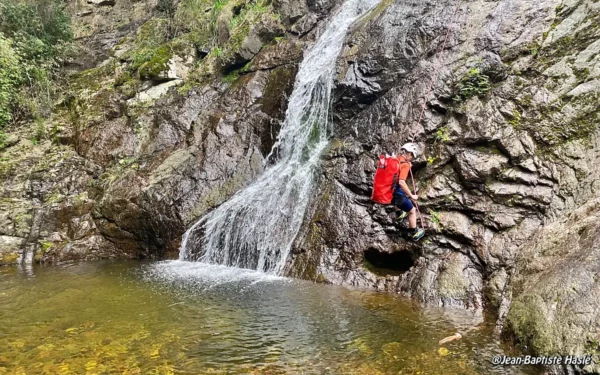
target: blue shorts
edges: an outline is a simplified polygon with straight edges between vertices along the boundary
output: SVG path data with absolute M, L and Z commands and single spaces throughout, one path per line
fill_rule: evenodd
M 392 202 L 394 205 L 400 209 L 405 212 L 410 212 L 414 207 L 411 200 L 409 198 L 402 194 L 395 193 Z

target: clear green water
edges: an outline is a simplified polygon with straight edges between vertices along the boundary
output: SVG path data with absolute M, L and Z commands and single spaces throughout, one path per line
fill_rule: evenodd
M 440 339 L 478 324 L 480 319 L 465 311 L 423 308 L 409 301 L 390 295 L 270 277 L 252 272 L 185 262 L 172 261 L 155 263 L 120 262 L 93 262 L 32 269 L 0 268 L 0 374 L 370 374 L 460 374 L 521 373 L 519 368 L 493 368 L 489 361 L 493 355 L 506 352 L 488 324 L 479 324 L 479 329 L 469 331 L 463 339 L 446 345 L 447 352 L 437 344 Z

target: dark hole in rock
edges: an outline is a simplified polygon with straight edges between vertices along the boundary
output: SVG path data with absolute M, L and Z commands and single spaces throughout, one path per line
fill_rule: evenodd
M 426 168 L 428 164 L 426 160 L 424 160 L 423 156 L 420 156 L 420 157 L 412 162 L 412 174 L 414 177 L 416 182 L 418 180 L 416 176 L 415 177 L 416 173 L 422 169 Z M 410 179 L 409 185 L 412 189 L 412 179 L 410 175 L 409 176 L 409 181 Z
M 244 67 L 248 62 L 248 60 L 243 60 L 243 61 L 228 65 L 222 67 L 222 71 L 223 75 L 227 75 L 231 73 Z
M 239 5 L 233 7 L 232 12 L 234 17 L 240 15 L 240 14 L 242 10 L 245 6 L 245 3 L 243 3 Z
M 429 107 L 433 110 L 440 114 L 445 115 L 447 112 L 447 108 L 442 105 L 441 102 L 439 102 L 433 101 L 429 103 Z
M 364 252 L 365 266 L 371 272 L 378 275 L 396 275 L 407 271 L 414 265 L 414 261 L 412 255 L 409 251 L 399 251 L 391 253 L 382 252 L 373 248 L 369 248 Z
M 204 59 L 210 52 L 210 50 L 205 48 L 197 47 L 196 52 L 197 50 L 197 55 L 199 59 Z

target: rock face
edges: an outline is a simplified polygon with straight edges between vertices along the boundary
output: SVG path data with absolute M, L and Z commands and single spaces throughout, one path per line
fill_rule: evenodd
M 159 257 L 176 254 L 182 234 L 193 221 L 224 201 L 262 171 L 264 160 L 274 142 L 286 109 L 286 97 L 290 93 L 305 41 L 295 38 L 274 40 L 283 30 L 272 31 L 267 25 L 275 19 L 267 13 L 258 18 L 248 34 L 248 39 L 258 34 L 261 39 L 252 49 L 253 64 L 226 75 L 218 71 L 230 62 L 197 53 L 185 37 L 172 41 L 164 35 L 167 19 L 150 17 L 153 11 L 151 4 L 123 1 L 108 10 L 93 36 L 83 37 L 82 45 L 108 57 L 96 67 L 72 74 L 69 80 L 75 94 L 64 99 L 51 118 L 43 124 L 15 127 L 4 146 L 0 167 L 0 185 L 2 212 L 0 219 L 0 264 L 46 263 L 74 259 Z M 115 24 L 127 17 L 126 10 L 144 10 L 124 32 L 110 34 Z M 104 33 L 114 39 L 98 47 L 98 36 Z M 79 2 L 72 11 L 86 18 L 94 13 L 82 13 Z M 148 48 L 148 35 L 162 44 Z M 48 141 L 31 142 L 39 133 Z M 145 61 L 138 61 L 143 54 L 149 54 Z
M 335 135 L 324 156 L 319 188 L 288 263 L 287 276 L 399 293 L 429 304 L 476 309 L 486 308 L 498 314 L 498 324 L 534 353 L 565 354 L 598 353 L 598 237 L 597 219 L 600 193 L 600 2 L 589 0 L 476 0 L 460 4 L 453 24 L 450 19 L 455 0 L 393 1 L 385 0 L 353 26 L 338 63 L 333 113 Z M 277 0 L 262 7 L 241 1 L 187 8 L 189 1 L 164 3 L 122 0 L 102 7 L 70 2 L 82 55 L 68 66 L 71 95 L 65 96 L 43 128 L 46 134 L 39 143 L 30 141 L 39 131 L 39 124 L 11 130 L 0 160 L 0 265 L 104 257 L 157 257 L 175 255 L 183 232 L 198 218 L 220 204 L 261 173 L 278 134 L 301 55 L 338 3 L 331 1 Z M 397 152 L 402 142 L 417 141 L 425 155 L 413 166 L 427 238 L 418 243 L 408 242 L 392 224 L 391 208 L 369 202 L 376 160 L 381 152 Z M 435 80 L 420 123 L 420 113 L 433 76 Z M 447 32 L 446 49 L 440 50 Z
M 299 240 L 296 253 L 300 261 L 291 274 L 346 284 L 377 287 L 402 292 L 426 302 L 463 307 L 500 306 L 507 278 L 513 270 L 515 258 L 530 237 L 544 225 L 598 195 L 598 162 L 597 91 L 585 100 L 566 95 L 592 79 L 597 60 L 588 58 L 600 35 L 596 22 L 598 4 L 578 1 L 568 12 L 555 2 L 476 2 L 460 7 L 456 23 L 450 26 L 448 49 L 443 55 L 436 53 L 443 39 L 451 2 L 434 1 L 403 4 L 382 3 L 365 22 L 358 24 L 348 38 L 345 56 L 338 62 L 339 78 L 335 111 L 337 138 L 325 161 L 322 196 L 315 198 L 316 219 L 306 223 L 305 237 Z M 426 163 L 418 163 L 413 167 L 422 199 L 420 206 L 430 236 L 419 245 L 410 244 L 388 231 L 391 222 L 384 208 L 367 203 L 376 159 L 381 152 L 398 151 L 399 146 L 413 138 L 424 148 Z M 414 266 L 402 275 L 382 279 L 365 276 L 365 252 L 373 248 L 383 254 L 404 249 L 413 253 Z M 437 62 L 441 67 L 421 124 L 417 124 L 420 106 Z M 573 70 L 577 62 L 588 61 L 580 78 L 547 73 L 556 69 Z M 570 25 L 570 50 L 550 32 L 561 28 Z M 345 242 L 339 239 L 322 233 L 344 233 Z M 586 14 L 587 20 L 572 21 L 574 14 Z M 340 217 L 362 218 L 356 222 L 340 222 Z M 314 264 L 308 272 L 301 269 L 303 263 Z
M 599 94 L 596 83 L 600 34 L 598 4 L 590 1 L 471 2 L 460 6 L 456 23 L 450 27 L 447 51 L 439 52 L 453 3 L 447 0 L 405 3 L 383 3 L 347 37 L 346 53 L 338 62 L 337 103 L 335 107 L 336 137 L 325 159 L 320 195 L 314 197 L 312 220 L 306 221 L 302 237 L 297 240 L 288 274 L 317 281 L 379 289 L 407 295 L 426 303 L 471 308 L 485 307 L 498 312 L 500 326 L 513 315 L 516 322 L 508 322 L 518 340 L 536 353 L 580 353 L 597 349 L 599 332 L 596 326 L 583 323 L 596 318 L 598 285 L 589 276 L 594 273 L 595 239 L 587 230 L 569 232 L 573 240 L 586 242 L 571 259 L 570 269 L 590 269 L 575 282 L 590 298 L 582 298 L 574 311 L 565 307 L 556 321 L 547 288 L 531 281 L 530 290 L 511 305 L 516 279 L 529 280 L 518 259 L 554 248 L 550 242 L 534 242 L 546 226 L 599 196 L 600 161 Z M 371 204 L 368 199 L 378 154 L 397 151 L 401 144 L 413 139 L 423 148 L 425 161 L 416 162 L 413 169 L 421 198 L 419 204 L 429 236 L 417 245 L 406 241 L 392 225 L 390 208 Z M 441 66 L 421 123 L 416 122 L 437 63 Z M 575 323 L 575 339 L 560 345 L 561 329 Z M 548 269 L 544 277 L 563 281 L 562 271 Z M 557 246 L 554 251 L 566 258 L 572 249 Z M 565 320 L 568 315 L 582 311 L 582 321 Z M 550 322 L 554 328 L 547 330 L 543 322 Z M 530 322 L 538 328 L 526 330 Z
M 515 271 L 511 279 L 513 298 L 512 305 L 507 317 L 507 330 L 516 336 L 524 346 L 537 353 L 557 355 L 561 353 L 570 353 L 582 356 L 593 355 L 594 364 L 586 367 L 586 371 L 599 373 L 600 348 L 597 339 L 600 332 L 600 291 L 598 275 L 600 275 L 600 199 L 594 199 L 565 217 L 545 227 L 535 235 L 519 253 L 515 262 Z

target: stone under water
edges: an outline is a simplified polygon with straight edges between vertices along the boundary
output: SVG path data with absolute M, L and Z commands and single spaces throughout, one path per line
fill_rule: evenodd
M 117 373 L 122 374 L 333 374 L 348 375 L 401 374 L 523 374 L 520 368 L 494 368 L 490 362 L 493 355 L 514 353 L 509 347 L 499 344 L 493 333 L 493 322 L 484 322 L 481 316 L 462 310 L 450 311 L 437 308 L 424 308 L 407 300 L 390 295 L 317 284 L 216 265 L 176 261 L 149 263 L 114 261 L 100 262 L 72 263 L 54 267 L 0 268 L 0 373 L 53 374 Z M 445 345 L 440 352 L 439 340 L 457 331 L 464 332 L 475 326 L 481 329 L 467 334 L 462 340 Z

